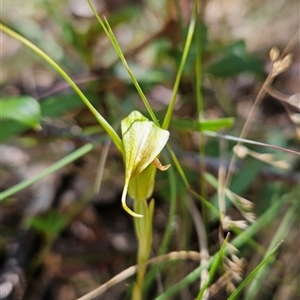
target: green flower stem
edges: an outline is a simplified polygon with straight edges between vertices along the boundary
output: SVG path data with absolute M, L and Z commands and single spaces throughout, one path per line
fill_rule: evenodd
M 95 8 L 91 2 L 90 0 L 87 0 L 88 3 L 99 23 L 115 49 L 118 55 L 126 70 L 129 75 L 139 94 L 151 117 L 153 121 L 156 125 L 160 127 L 159 123 L 147 99 L 140 86 L 133 73 L 128 65 L 118 42 L 107 20 L 104 17 L 104 22 L 98 14 Z
M 186 188 L 189 190 L 190 188 L 188 181 L 183 169 L 180 164 L 176 155 L 172 149 L 169 144 L 167 144 L 167 148 L 175 166 Z
M 202 130 L 201 125 L 201 120 L 203 113 L 204 104 L 202 92 L 203 69 L 202 60 L 202 47 L 200 39 L 200 31 L 201 25 L 199 21 L 203 21 L 197 18 L 195 31 L 196 43 L 196 55 L 195 78 L 196 95 L 197 111 L 197 117 L 199 121 L 199 134 Z M 209 217 L 209 212 L 206 208 L 204 204 L 201 204 L 202 216 L 205 228 L 208 229 Z M 202 196 L 207 199 L 207 186 L 202 176 L 199 176 L 199 184 Z M 200 138 L 199 143 L 199 155 L 205 158 L 205 144 L 202 138 Z M 199 171 L 201 175 L 205 173 L 206 170 L 204 161 L 200 159 Z M 195 3 L 196 10 L 198 13 L 198 3 L 196 0 Z
M 176 217 L 177 191 L 177 183 L 174 168 L 169 168 L 168 172 L 170 191 L 170 207 L 168 215 L 168 220 L 161 243 L 160 242 L 160 247 L 157 254 L 159 256 L 165 254 L 167 251 L 172 238 L 173 229 L 173 225 L 175 221 Z M 162 264 L 156 264 L 158 265 L 153 265 L 147 273 L 147 276 L 145 282 L 144 289 L 144 293 L 147 294 L 154 279 L 158 271 L 162 269 Z
M 175 106 L 176 98 L 181 78 L 188 54 L 192 40 L 195 29 L 196 22 L 197 18 L 196 1 L 194 1 L 193 13 L 189 27 L 186 41 L 183 52 L 182 57 L 175 81 L 172 95 L 168 108 L 166 115 L 163 122 L 162 128 L 164 129 L 168 129 L 171 120 L 174 107 Z
M 147 261 L 150 255 L 152 240 L 152 229 L 154 206 L 154 200 L 152 199 L 148 206 L 147 200 L 146 199 L 142 200 L 134 200 L 134 210 L 138 213 L 143 215 L 143 218 L 134 218 L 134 222 L 136 234 L 138 242 L 137 264 L 140 264 Z M 144 281 L 146 270 L 146 266 L 143 266 L 138 269 L 137 273 L 136 282 L 134 286 L 132 300 L 141 300 L 142 298 Z
M 98 111 L 94 107 L 83 93 L 74 82 L 62 68 L 42 50 L 25 38 L 1 23 L 0 24 L 0 30 L 6 33 L 20 42 L 26 46 L 38 55 L 58 72 L 70 85 L 82 100 L 97 120 L 107 132 L 120 152 L 123 154 L 124 151 L 122 142 L 120 138 L 116 132 L 112 127 Z

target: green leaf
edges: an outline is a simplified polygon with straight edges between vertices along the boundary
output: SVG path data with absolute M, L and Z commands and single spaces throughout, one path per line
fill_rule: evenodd
M 41 103 L 41 108 L 42 116 L 45 117 L 55 117 L 60 116 L 65 112 L 81 106 L 83 106 L 82 100 L 76 95 L 74 94 L 66 94 L 64 95 L 58 95 L 46 98 Z
M 2 143 L 10 138 L 10 137 L 15 136 L 21 133 L 25 130 L 26 130 L 27 126 L 18 122 L 14 120 L 0 120 L 0 129 L 1 127 L 0 136 L 0 143 Z
M 46 215 L 42 217 L 38 216 L 34 217 L 30 220 L 30 225 L 36 229 L 46 234 L 56 235 L 67 225 L 68 221 L 68 219 L 64 216 L 60 215 L 56 212 L 54 211 L 50 211 Z
M 2 201 L 7 198 L 24 189 L 30 186 L 46 176 L 55 172 L 61 169 L 68 164 L 69 164 L 89 152 L 93 149 L 94 145 L 90 143 L 88 143 L 71 153 L 67 155 L 58 161 L 41 171 L 37 174 L 36 175 L 24 180 L 2 192 L 0 192 L 0 201 Z
M 81 107 L 84 105 L 82 101 L 78 95 L 73 93 L 69 94 L 58 95 L 52 96 L 45 99 L 41 102 L 41 113 L 43 117 L 55 117 L 60 116 L 64 113 L 76 108 Z M 94 95 L 91 93 L 86 93 L 86 95 L 92 104 L 95 102 Z
M 227 45 L 219 50 L 220 53 L 228 55 L 235 55 L 241 57 L 243 57 L 247 55 L 246 45 L 244 40 L 238 40 L 236 41 L 235 41 L 231 44 Z
M 210 65 L 206 68 L 206 72 L 219 77 L 230 77 L 235 76 L 243 72 L 248 72 L 260 75 L 263 74 L 263 66 L 261 62 L 250 55 L 246 55 L 242 57 L 235 54 L 231 54 L 227 56 Z
M 211 120 L 205 120 L 201 119 L 200 121 L 196 120 L 183 119 L 179 119 L 173 118 L 171 121 L 170 126 L 178 130 L 185 131 L 202 131 L 207 130 L 212 131 L 216 131 L 220 129 L 225 128 L 231 127 L 234 123 L 234 118 L 223 118 Z
M 28 127 L 36 129 L 40 129 L 40 125 L 39 123 L 41 116 L 40 106 L 38 102 L 34 98 L 27 96 L 19 96 L 0 100 L 0 105 L 1 111 L 0 120 L 13 120 L 18 122 Z

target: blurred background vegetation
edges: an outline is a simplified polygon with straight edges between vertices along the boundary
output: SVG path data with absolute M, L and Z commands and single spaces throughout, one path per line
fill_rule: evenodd
M 136 243 L 131 218 L 121 208 L 120 201 L 124 178 L 123 161 L 117 150 L 110 145 L 99 193 L 93 193 L 100 155 L 105 149 L 106 134 L 70 87 L 39 57 L 6 34 L 1 33 L 1 98 L 5 100 L 37 99 L 41 111 L 35 116 L 42 127 L 38 130 L 32 129 L 33 125 L 22 121 L 22 108 L 11 106 L 15 116 L 1 119 L 1 192 L 38 174 L 47 167 L 64 158 L 87 143 L 95 143 L 89 152 L 16 194 L 1 202 L 1 234 L 0 238 L 1 282 L 5 282 L 8 270 L 14 270 L 18 278 L 12 292 L 0 299 L 61 300 L 75 299 L 100 285 L 135 263 Z M 200 43 L 203 106 L 201 117 L 210 120 L 234 116 L 234 124 L 220 132 L 238 136 L 256 96 L 270 69 L 269 51 L 274 46 L 283 50 L 299 29 L 299 0 L 236 1 L 207 0 L 199 2 L 201 23 L 197 32 Z M 64 69 L 80 87 L 100 113 L 119 131 L 120 121 L 135 109 L 147 113 L 129 77 L 85 0 L 30 0 L 21 2 L 16 0 L 2 0 L 1 21 L 40 47 Z M 161 123 L 170 99 L 182 52 L 192 8 L 192 1 L 118 0 L 99 0 L 94 2 L 98 12 L 107 18 L 135 75 Z M 297 280 L 299 273 L 299 206 L 295 205 L 295 199 L 299 201 L 299 159 L 297 155 L 258 146 L 248 146 L 254 151 L 274 154 L 275 159 L 291 164 L 290 170 L 280 170 L 251 157 L 238 163 L 231 187 L 234 192 L 254 202 L 254 210 L 258 218 L 279 201 L 283 203 L 270 222 L 254 237 L 256 244 L 246 244 L 240 249 L 240 256 L 247 260 L 244 275 L 249 273 L 261 260 L 277 230 L 283 226 L 285 246 L 265 279 L 258 284 L 256 299 L 299 299 L 300 295 Z M 217 207 L 217 193 L 212 186 L 202 182 L 200 161 L 205 162 L 205 170 L 217 177 L 221 154 L 229 162 L 235 142 L 228 141 L 224 155 L 220 149 L 219 140 L 202 135 L 193 121 L 198 119 L 196 102 L 195 75 L 196 55 L 199 45 L 194 38 L 180 85 L 174 115 L 170 127 L 170 144 L 179 159 L 191 186 Z M 247 138 L 299 151 L 299 130 L 291 120 L 285 106 L 275 98 L 266 96 Z M 198 240 L 188 206 L 191 196 L 174 170 L 176 183 L 176 205 L 172 214 L 172 238 L 165 252 L 180 250 L 198 250 Z M 158 173 L 154 195 L 155 204 L 153 255 L 157 254 L 166 226 L 170 219 L 170 183 L 167 173 Z M 298 41 L 292 50 L 293 62 L 289 70 L 278 77 L 272 86 L 288 96 L 299 93 L 300 54 Z M 162 273 L 166 290 L 194 269 L 197 263 L 184 261 L 168 264 Z M 209 251 L 212 255 L 218 248 L 218 220 L 206 212 L 204 216 Z M 126 299 L 127 286 L 124 282 L 107 291 L 100 299 Z M 195 284 L 182 290 L 174 299 L 194 299 L 199 287 Z M 226 288 L 220 284 L 211 287 L 211 299 L 227 299 Z M 161 293 L 160 285 L 152 282 L 149 286 L 147 299 L 153 299 Z M 240 211 L 230 206 L 228 213 L 234 220 L 240 218 Z M 292 208 L 294 213 L 288 222 L 283 223 L 284 215 Z M 171 158 L 164 152 L 163 159 L 167 164 Z M 199 211 L 203 213 L 203 207 L 196 201 Z

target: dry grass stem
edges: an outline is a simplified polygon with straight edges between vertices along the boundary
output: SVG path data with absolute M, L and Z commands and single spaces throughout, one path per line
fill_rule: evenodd
M 256 112 L 268 89 L 277 75 L 287 70 L 290 66 L 292 62 L 292 58 L 291 54 L 285 55 L 286 49 L 292 45 L 292 40 L 294 44 L 295 37 L 294 36 L 290 43 L 283 52 L 280 58 L 278 58 L 278 54 L 276 49 L 272 48 L 270 52 L 270 56 L 272 61 L 272 68 L 266 79 L 257 96 L 247 118 L 240 134 L 240 138 L 246 137 L 250 128 L 252 122 L 256 116 Z M 234 153 L 231 160 L 228 170 L 226 178 L 225 187 L 229 187 L 233 174 L 235 165 L 237 158 L 236 154 Z M 243 143 L 239 142 L 238 141 L 237 146 L 239 146 Z
M 298 93 L 291 95 L 287 95 L 282 93 L 278 91 L 272 87 L 269 87 L 267 90 L 268 94 L 277 99 L 288 104 L 297 109 L 300 110 L 300 93 Z

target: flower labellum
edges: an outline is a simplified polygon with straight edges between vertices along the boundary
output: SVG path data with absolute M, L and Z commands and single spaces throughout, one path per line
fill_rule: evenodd
M 134 111 L 129 114 L 129 116 L 122 120 L 121 127 L 124 150 L 125 168 L 125 182 L 122 197 L 122 206 L 128 213 L 135 217 L 143 217 L 143 215 L 136 213 L 129 209 L 126 203 L 126 196 L 130 180 L 136 177 L 152 163 L 154 166 L 163 171 L 167 170 L 171 166 L 169 165 L 163 166 L 157 157 L 169 139 L 169 131 L 159 128 L 154 122 L 150 121 L 139 112 L 138 111 Z

